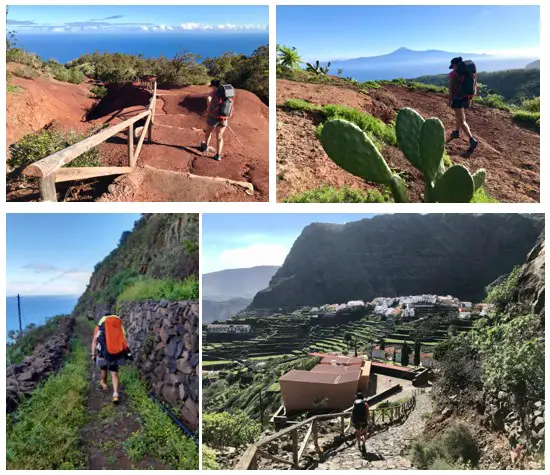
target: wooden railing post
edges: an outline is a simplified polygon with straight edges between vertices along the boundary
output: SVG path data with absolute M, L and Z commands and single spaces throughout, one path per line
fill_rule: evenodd
M 250 464 L 248 468 L 250 470 L 257 470 L 258 468 L 258 456 L 257 452 L 255 452 L 251 459 Z
M 297 469 L 299 465 L 298 450 L 299 452 L 298 441 L 298 434 L 297 429 L 295 429 L 291 432 L 292 444 L 292 456 L 293 466 L 296 470 Z
M 128 132 L 128 148 L 129 166 L 132 167 L 135 165 L 134 158 L 134 125 L 133 123 L 129 125 Z
M 313 422 L 312 430 L 314 446 L 316 451 L 320 456 L 322 452 L 322 451 L 319 445 L 318 440 L 318 421 L 316 418 Z
M 40 178 L 40 191 L 41 197 L 43 201 L 57 202 L 57 196 L 55 184 L 55 172 L 46 175 Z
M 341 416 L 340 419 L 340 433 L 342 437 L 345 435 L 345 425 L 344 416 Z

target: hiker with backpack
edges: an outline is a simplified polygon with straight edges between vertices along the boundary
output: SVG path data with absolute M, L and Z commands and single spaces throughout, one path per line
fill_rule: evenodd
M 212 133 L 216 128 L 217 142 L 216 153 L 212 159 L 220 161 L 223 148 L 223 136 L 228 124 L 228 120 L 233 117 L 233 104 L 235 96 L 235 90 L 231 84 L 221 85 L 220 81 L 212 81 L 211 86 L 215 88 L 213 92 L 207 99 L 207 112 L 205 136 L 205 140 L 200 143 L 199 150 L 202 152 L 207 152 Z
M 458 139 L 462 129 L 469 138 L 469 144 L 468 153 L 472 154 L 479 142 L 474 138 L 466 121 L 465 110 L 469 108 L 473 98 L 477 93 L 477 75 L 475 63 L 469 60 L 463 60 L 462 57 L 456 57 L 451 60 L 449 69 L 453 69 L 449 75 L 449 106 L 455 111 L 455 128 L 451 134 L 451 139 Z
M 91 354 L 93 363 L 100 367 L 101 373 L 100 386 L 104 391 L 108 390 L 107 379 L 107 373 L 110 371 L 113 388 L 112 403 L 117 404 L 120 400 L 118 391 L 119 387 L 118 371 L 119 365 L 123 363 L 126 359 L 131 359 L 131 354 L 127 342 L 124 329 L 120 318 L 107 312 L 100 320 L 95 329 L 91 347 Z
M 369 414 L 369 406 L 362 393 L 358 392 L 356 395 L 352 410 L 351 421 L 355 429 L 356 439 L 358 448 L 364 451 L 366 448 L 366 443 Z

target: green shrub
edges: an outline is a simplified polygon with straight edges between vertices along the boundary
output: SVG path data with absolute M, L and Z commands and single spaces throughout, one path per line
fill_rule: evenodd
M 516 111 L 513 117 L 513 120 L 520 123 L 526 123 L 540 129 L 540 112 L 533 112 L 525 110 Z
M 124 449 L 129 458 L 138 461 L 145 457 L 151 457 L 164 463 L 173 469 L 182 470 L 197 470 L 199 463 L 198 447 L 193 440 L 186 436 L 182 432 L 172 421 L 169 417 L 149 396 L 146 384 L 142 381 L 136 368 L 129 366 L 121 367 L 120 380 L 130 401 L 131 407 L 139 414 L 141 426 L 139 430 L 133 433 L 131 437 L 124 442 Z
M 33 79 L 39 76 L 39 72 L 35 69 L 33 67 L 24 65 L 19 67 L 13 71 L 13 75 L 19 77 L 27 79 Z
M 339 188 L 335 188 L 326 186 L 310 190 L 291 196 L 284 200 L 288 203 L 384 203 L 393 201 L 387 191 L 382 192 L 377 189 L 373 188 L 366 190 L 353 189 L 347 186 Z
M 85 78 L 85 76 L 83 72 L 77 68 L 73 68 L 68 70 L 69 74 L 68 82 L 72 83 L 73 84 L 79 84 L 83 82 Z
M 21 48 L 9 48 L 6 52 L 6 62 L 12 62 L 22 64 L 30 67 L 36 69 L 40 69 L 42 66 L 42 61 L 36 54 L 28 52 Z
M 511 111 L 511 106 L 506 103 L 502 95 L 494 94 L 490 94 L 484 97 L 475 97 L 474 101 L 485 106 L 495 108 L 506 111 Z
M 540 97 L 536 97 L 536 98 L 529 99 L 525 99 L 522 103 L 521 108 L 527 111 L 532 112 L 540 112 Z
M 486 303 L 494 304 L 495 310 L 499 313 L 504 312 L 507 306 L 513 302 L 517 301 L 518 291 L 518 283 L 521 272 L 521 268 L 517 265 L 504 280 L 499 284 L 494 286 L 489 292 L 485 300 Z
M 218 470 L 221 468 L 217 462 L 216 457 L 216 452 L 204 444 L 202 446 L 202 470 Z
M 482 187 L 477 190 L 474 194 L 473 199 L 469 202 L 474 203 L 498 203 L 500 202 L 496 199 L 488 195 L 484 188 Z
M 284 105 L 287 109 L 296 110 L 302 110 L 308 112 L 316 112 L 322 110 L 322 106 L 315 104 L 309 102 L 305 100 L 292 98 L 287 100 Z
M 8 415 L 6 451 L 7 468 L 22 470 L 70 470 L 87 468 L 86 454 L 82 451 L 81 431 L 88 418 L 87 403 L 89 388 L 88 369 L 89 349 L 78 340 L 74 340 L 71 354 L 67 362 L 59 372 L 51 376 L 33 392 L 32 396 L 22 403 L 16 413 Z
M 202 417 L 202 425 L 203 443 L 213 448 L 235 447 L 239 447 L 247 445 L 253 442 L 259 437 L 261 430 L 261 425 L 253 420 L 245 413 L 238 411 L 232 414 L 227 412 L 213 413 L 203 412 Z
M 107 88 L 103 86 L 95 86 L 91 88 L 90 92 L 95 96 L 99 98 L 103 98 L 107 96 L 108 92 Z
M 382 86 L 381 85 L 379 82 L 375 81 L 367 81 L 360 83 L 360 85 L 362 88 L 371 89 L 378 89 Z
M 15 168 L 24 167 L 78 142 L 89 136 L 91 132 L 89 134 L 72 131 L 61 131 L 51 128 L 51 129 L 30 133 L 26 135 L 18 142 L 10 146 L 10 157 L 7 164 Z M 100 156 L 98 148 L 92 148 L 68 164 L 67 167 L 75 167 L 100 166 Z
M 159 300 L 166 299 L 171 301 L 188 300 L 198 299 L 199 291 L 199 284 L 196 276 L 190 276 L 183 280 L 165 279 L 155 279 L 144 277 L 138 279 L 127 287 L 118 295 L 117 303 L 148 300 Z

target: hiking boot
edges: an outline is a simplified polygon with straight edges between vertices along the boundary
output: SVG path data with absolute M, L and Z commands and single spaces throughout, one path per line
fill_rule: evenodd
M 221 161 L 221 155 L 218 153 L 216 153 L 213 157 L 213 159 L 217 161 Z
M 202 140 L 199 147 L 199 151 L 201 152 L 205 152 L 209 149 L 208 148 L 207 144 L 203 141 Z
M 470 145 L 467 152 L 468 154 L 472 154 L 478 145 L 478 141 L 474 138 L 472 137 L 470 140 Z
M 112 399 L 113 404 L 118 404 L 120 400 L 118 393 L 114 393 Z
M 101 381 L 100 380 L 99 385 L 101 389 L 106 391 L 107 389 L 108 391 L 108 386 L 105 381 Z
M 457 130 L 453 130 L 451 133 L 451 137 L 452 139 L 456 139 L 460 138 L 460 132 Z

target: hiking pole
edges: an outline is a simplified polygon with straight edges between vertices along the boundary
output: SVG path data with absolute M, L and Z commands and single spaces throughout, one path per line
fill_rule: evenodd
M 245 149 L 244 145 L 242 143 L 239 139 L 235 132 L 233 130 L 229 124 L 228 127 L 230 131 L 231 131 L 239 143 L 243 148 L 244 149 Z

